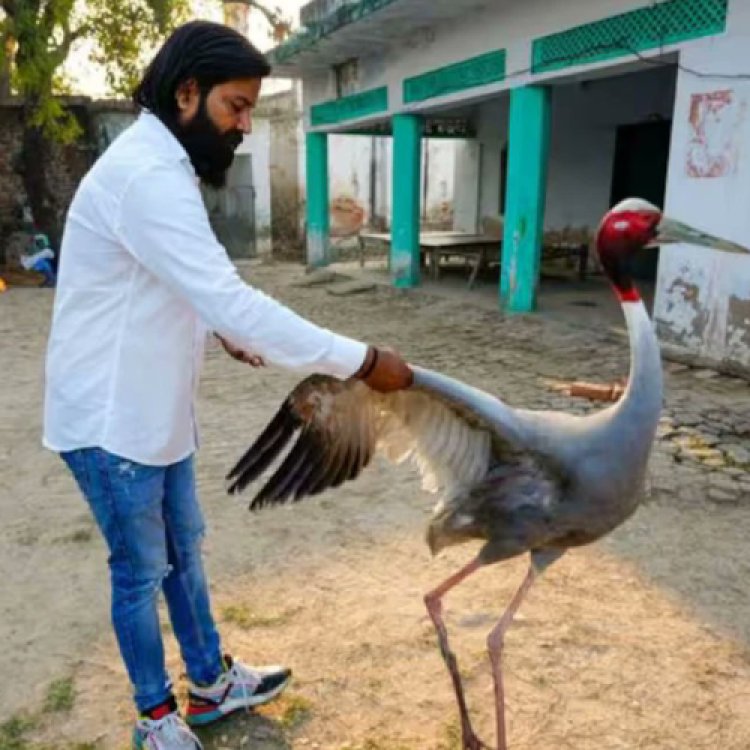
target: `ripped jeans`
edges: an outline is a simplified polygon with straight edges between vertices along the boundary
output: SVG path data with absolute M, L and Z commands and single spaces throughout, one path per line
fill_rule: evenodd
M 91 508 L 108 546 L 112 593 L 112 619 L 120 650 L 133 686 L 136 705 L 139 711 L 145 711 L 166 701 L 173 693 L 167 673 L 157 603 L 160 588 L 164 593 L 172 625 L 189 677 L 194 682 L 211 685 L 222 671 L 220 641 L 210 609 L 208 587 L 201 556 L 201 543 L 205 527 L 196 492 L 192 457 L 165 467 L 147 466 L 113 455 L 97 447 L 61 453 Z

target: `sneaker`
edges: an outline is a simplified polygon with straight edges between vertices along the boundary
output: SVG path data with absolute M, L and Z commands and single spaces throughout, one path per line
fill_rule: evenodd
M 225 655 L 224 660 L 225 670 L 213 685 L 207 687 L 190 684 L 188 694 L 188 706 L 185 719 L 189 725 L 194 726 L 209 724 L 239 710 L 248 709 L 269 702 L 281 693 L 287 685 L 291 677 L 291 670 L 283 667 L 249 667 Z
M 152 718 L 155 712 L 151 712 L 151 716 L 143 716 L 139 718 L 133 731 L 132 744 L 132 750 L 203 750 L 200 742 L 176 711 L 172 711 L 158 718 Z

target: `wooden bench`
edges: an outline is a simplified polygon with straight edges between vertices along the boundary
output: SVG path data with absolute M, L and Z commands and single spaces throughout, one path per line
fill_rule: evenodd
M 586 228 L 576 229 L 566 228 L 562 230 L 549 230 L 544 233 L 543 238 L 542 260 L 571 259 L 577 261 L 578 277 L 584 281 L 588 273 L 590 239 Z
M 495 233 L 473 234 L 455 231 L 443 231 L 441 232 L 421 232 L 420 237 L 420 264 L 427 267 L 433 280 L 439 278 L 441 260 L 456 257 L 474 261 L 468 284 L 472 288 L 479 273 L 494 262 L 500 263 L 502 241 Z M 578 276 L 583 281 L 587 276 L 589 257 L 589 242 L 584 231 L 563 230 L 559 232 L 550 230 L 543 235 L 542 260 L 573 259 L 577 261 Z M 390 270 L 391 233 L 360 232 L 358 237 L 360 266 L 364 266 L 368 245 L 378 246 L 387 259 L 389 271 Z
M 501 250 L 501 243 L 499 239 L 490 236 L 453 231 L 425 232 L 420 234 L 420 264 L 428 267 L 432 279 L 439 279 L 441 259 L 448 259 L 452 257 L 459 257 L 465 260 L 474 260 L 468 283 L 469 288 L 473 287 L 479 271 L 488 266 L 492 257 L 499 259 Z M 361 232 L 359 236 L 360 254 L 360 266 L 364 266 L 368 245 L 377 245 L 384 249 L 390 271 L 390 255 L 391 237 L 390 233 L 381 233 Z

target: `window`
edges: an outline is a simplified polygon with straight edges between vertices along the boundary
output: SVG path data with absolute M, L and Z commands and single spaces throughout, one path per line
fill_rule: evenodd
M 351 59 L 333 66 L 336 88 L 336 97 L 341 98 L 357 92 L 359 88 L 359 82 L 358 59 Z

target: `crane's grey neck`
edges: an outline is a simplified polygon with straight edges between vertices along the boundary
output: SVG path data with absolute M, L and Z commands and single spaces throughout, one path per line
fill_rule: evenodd
M 653 326 L 642 300 L 623 302 L 622 306 L 626 320 L 630 343 L 630 371 L 628 385 L 622 398 L 614 409 L 617 414 L 617 421 L 625 420 L 645 430 L 655 431 L 662 405 L 663 395 L 663 374 L 660 349 Z

